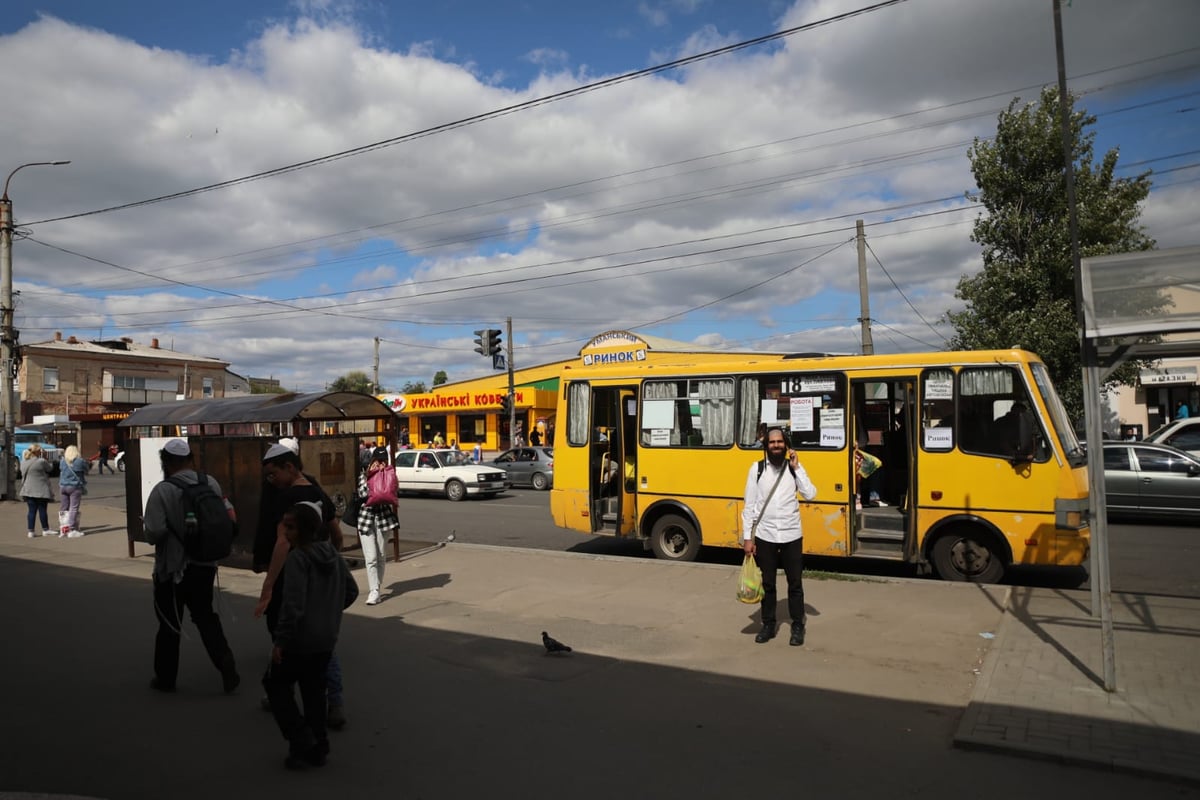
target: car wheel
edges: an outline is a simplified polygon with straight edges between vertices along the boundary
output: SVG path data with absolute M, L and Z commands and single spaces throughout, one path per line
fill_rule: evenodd
M 548 480 L 543 473 L 534 473 L 531 478 L 531 483 L 533 488 L 540 491 L 548 488 Z
M 694 561 L 699 553 L 701 543 L 700 536 L 690 521 L 679 515 L 670 514 L 662 516 L 654 525 L 651 534 L 651 548 L 657 558 L 680 561 Z
M 984 583 L 997 583 L 1004 577 L 1005 567 L 1001 556 L 991 544 L 990 539 L 971 529 L 951 530 L 940 536 L 934 544 L 932 554 L 934 565 L 939 576 L 944 580 Z
M 458 480 L 449 480 L 445 486 L 445 494 L 447 498 L 452 501 L 460 501 L 466 497 L 467 492 L 464 484 Z

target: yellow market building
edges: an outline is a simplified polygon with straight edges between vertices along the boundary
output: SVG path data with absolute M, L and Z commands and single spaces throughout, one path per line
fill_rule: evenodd
M 412 446 L 429 445 L 440 432 L 447 447 L 453 443 L 462 449 L 472 449 L 477 441 L 485 451 L 499 451 L 510 447 L 509 418 L 501 412 L 501 404 L 508 388 L 507 372 L 497 372 L 483 377 L 439 385 L 427 393 L 377 395 L 400 417 L 399 428 L 407 430 Z M 538 429 L 545 444 L 554 444 L 559 384 L 562 371 L 574 365 L 586 366 L 608 363 L 701 363 L 707 360 L 726 359 L 737 353 L 613 329 L 593 337 L 581 349 L 575 358 L 513 371 L 517 428 L 523 442 L 529 430 Z

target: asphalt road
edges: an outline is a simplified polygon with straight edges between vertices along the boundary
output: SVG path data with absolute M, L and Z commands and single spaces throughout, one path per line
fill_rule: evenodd
M 591 536 L 556 528 L 549 515 L 549 493 L 515 488 L 493 499 L 470 499 L 455 503 L 439 497 L 404 496 L 401 501 L 402 538 L 437 543 L 453 531 L 460 542 L 643 558 L 654 557 L 640 543 L 607 536 Z M 1112 591 L 1200 598 L 1200 530 L 1195 526 L 1123 520 L 1109 524 Z M 1087 570 L 1034 567 L 1014 567 L 1005 581 L 1013 584 L 1066 589 L 1089 589 Z M 807 567 L 838 573 L 917 577 L 913 567 L 886 561 L 808 557 Z M 86 501 L 124 508 L 124 475 L 89 475 L 90 492 Z M 704 548 L 699 559 L 709 563 L 735 564 L 741 561 L 740 551 L 723 548 Z

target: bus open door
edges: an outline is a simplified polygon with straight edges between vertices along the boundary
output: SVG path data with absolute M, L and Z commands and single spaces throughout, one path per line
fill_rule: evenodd
M 635 386 L 593 388 L 592 428 L 589 501 L 593 532 L 613 533 L 624 536 L 636 534 L 636 477 L 637 447 L 636 432 L 637 392 Z

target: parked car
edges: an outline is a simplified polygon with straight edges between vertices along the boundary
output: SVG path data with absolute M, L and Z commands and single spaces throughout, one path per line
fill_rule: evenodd
M 402 492 L 437 493 L 445 495 L 449 500 L 458 501 L 470 496 L 492 497 L 508 488 L 510 484 L 505 470 L 484 464 L 473 464 L 468 452 L 448 449 L 419 448 L 399 451 L 395 456 L 395 466 L 398 482 L 398 489 Z
M 1189 453 L 1159 443 L 1106 441 L 1103 447 L 1107 509 L 1110 516 L 1132 515 L 1142 518 L 1151 517 L 1200 519 L 1200 459 Z
M 62 452 L 57 446 L 47 440 L 44 433 L 36 429 L 17 428 L 14 432 L 14 441 L 13 452 L 18 473 L 20 469 L 20 464 L 26 450 L 33 444 L 37 444 L 41 446 L 44 452 L 44 457 L 50 466 L 51 475 L 57 475 Z
M 528 486 L 538 490 L 545 490 L 551 488 L 553 481 L 553 447 L 535 447 L 514 447 L 487 462 L 505 470 L 513 486 Z
M 1168 445 L 1200 457 L 1200 418 L 1185 418 L 1168 422 L 1150 433 L 1145 437 L 1145 441 Z

